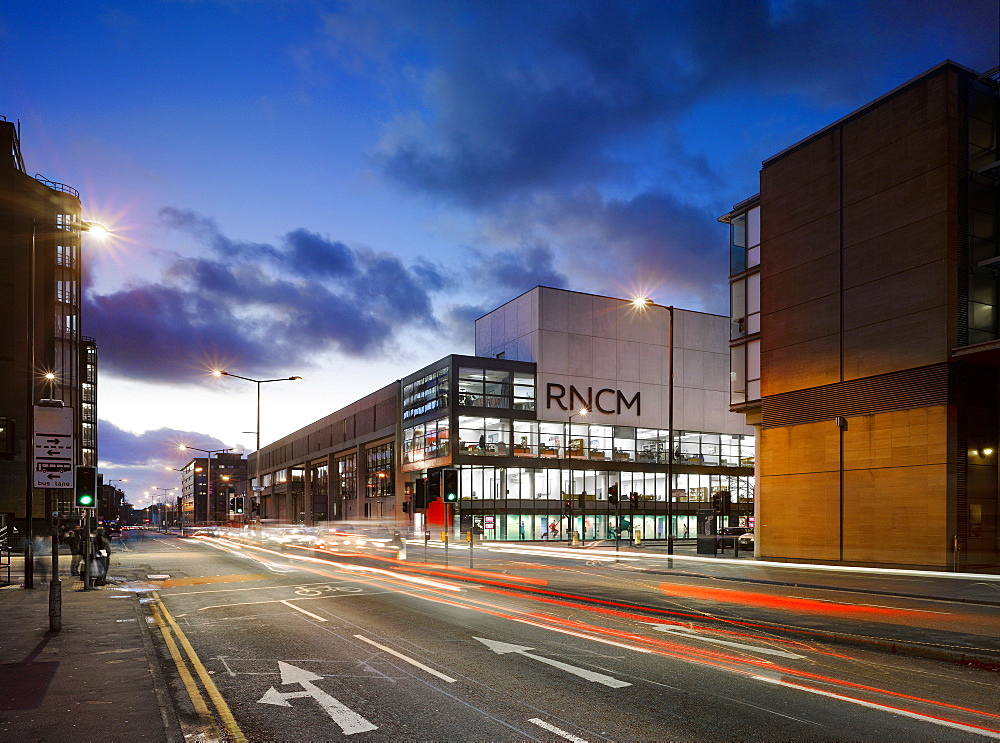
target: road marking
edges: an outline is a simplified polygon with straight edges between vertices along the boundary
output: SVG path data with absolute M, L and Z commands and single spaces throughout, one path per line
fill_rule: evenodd
M 207 670 L 201 662 L 194 649 L 181 629 L 160 599 L 158 594 L 154 591 L 152 596 L 155 601 L 154 607 L 159 609 L 183 647 L 190 662 L 213 704 L 227 731 L 236 743 L 246 743 L 246 738 L 236 722 L 228 705 L 216 686 Z
M 286 600 L 282 600 L 279 602 L 285 605 L 302 613 L 319 621 L 325 622 L 329 621 L 327 619 L 301 608 Z
M 680 637 L 699 640 L 710 643 L 742 649 L 758 653 L 777 656 L 790 659 L 802 659 L 806 656 L 800 655 L 786 651 L 740 643 L 700 635 L 687 628 L 661 624 L 651 624 L 650 627 L 658 631 L 673 634 Z
M 292 665 L 278 661 L 282 685 L 299 684 L 305 690 L 296 692 L 278 692 L 272 685 L 258 702 L 278 706 L 293 707 L 287 700 L 292 698 L 313 697 L 346 735 L 377 730 L 376 726 L 313 684 L 313 681 L 322 680 L 323 677 Z
M 472 638 L 482 643 L 495 653 L 500 654 L 515 653 L 541 662 L 560 669 L 589 681 L 599 683 L 612 688 L 619 688 L 631 686 L 630 682 L 625 682 L 616 678 L 534 654 L 529 653 L 533 648 L 476 637 Z
M 355 635 L 353 636 L 388 653 L 427 672 L 436 677 L 450 683 L 456 682 L 456 680 L 423 664 L 418 661 L 361 635 Z
M 791 683 L 780 679 L 763 676 L 751 676 L 757 680 L 843 701 L 850 703 L 899 715 L 996 739 L 1000 739 L 1000 731 L 960 723 L 928 715 L 924 715 L 899 708 L 875 703 L 831 692 Z
M 151 605 L 152 617 L 160 631 L 168 650 L 199 719 L 202 730 L 208 740 L 215 740 L 219 737 L 206 702 L 184 661 L 171 633 L 170 627 L 163 620 L 158 604 Z
M 542 720 L 538 718 L 531 718 L 528 721 L 546 730 L 566 739 L 574 743 L 587 743 L 587 741 Z

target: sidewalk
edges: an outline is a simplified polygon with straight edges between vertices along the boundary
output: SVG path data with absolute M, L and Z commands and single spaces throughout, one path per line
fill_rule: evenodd
M 174 741 L 182 740 L 168 704 L 162 709 L 156 689 L 164 690 L 152 675 L 157 665 L 148 659 L 139 595 L 125 583 L 144 578 L 145 569 L 121 570 L 112 562 L 108 585 L 85 592 L 81 579 L 62 576 L 62 629 L 49 633 L 49 583 L 36 581 L 34 590 L 22 589 L 23 560 L 13 559 L 11 584 L 0 587 L 0 740 L 39 741 Z

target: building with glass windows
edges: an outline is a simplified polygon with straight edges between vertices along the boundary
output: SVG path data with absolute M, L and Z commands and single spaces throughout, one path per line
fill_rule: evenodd
M 295 522 L 294 509 L 282 509 L 281 501 L 298 492 L 309 508 L 302 523 L 360 519 L 409 520 L 418 532 L 428 526 L 421 508 L 402 509 L 404 501 L 413 504 L 426 479 L 446 469 L 458 470 L 458 500 L 448 526 L 464 531 L 473 528 L 486 539 L 567 539 L 575 530 L 584 540 L 641 535 L 645 539 L 666 538 L 669 496 L 675 537 L 695 536 L 695 511 L 710 507 L 712 495 L 724 492 L 731 502 L 731 523 L 752 523 L 754 430 L 728 408 L 728 318 L 675 309 L 674 346 L 670 348 L 670 309 L 654 305 L 638 308 L 630 301 L 542 287 L 537 287 L 476 321 L 476 356 L 450 355 L 261 450 L 261 507 L 264 518 Z M 676 369 L 672 391 L 668 373 L 671 351 Z M 671 391 L 674 403 L 674 428 L 669 427 Z
M 1000 147 L 1000 86 L 996 69 L 983 75 L 946 61 L 763 162 L 759 192 L 719 219 L 731 226 L 731 408 L 757 427 L 756 552 L 767 559 L 962 570 L 993 569 L 1000 563 L 1000 508 L 998 502 L 1000 323 Z
M 88 352 L 84 354 L 80 331 L 81 287 L 81 204 L 79 192 L 70 186 L 28 174 L 21 152 L 19 127 L 0 116 L 0 264 L 0 305 L 4 308 L 0 327 L 0 530 L 15 524 L 21 534 L 30 533 L 34 527 L 47 524 L 51 512 L 68 513 L 73 511 L 72 488 L 32 488 L 28 515 L 29 476 L 33 481 L 32 406 L 44 399 L 60 400 L 74 411 L 73 465 L 96 464 L 96 447 L 93 380 L 86 378 L 91 351 L 96 364 L 96 351 L 92 339 L 87 341 Z

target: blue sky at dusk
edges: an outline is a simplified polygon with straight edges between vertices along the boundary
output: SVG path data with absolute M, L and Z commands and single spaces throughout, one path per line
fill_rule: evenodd
M 1 115 L 20 124 L 26 169 L 80 189 L 85 218 L 107 222 L 116 236 L 103 244 L 86 237 L 83 333 L 98 338 L 101 366 L 99 394 L 101 471 L 109 478 L 128 478 L 128 499 L 141 505 L 144 488 L 179 486 L 177 444 L 253 449 L 255 385 L 207 375 L 215 365 L 248 377 L 303 376 L 303 381 L 264 386 L 262 441 L 271 442 L 448 353 L 473 353 L 473 319 L 538 284 L 617 296 L 647 293 L 657 301 L 722 314 L 728 312 L 727 230 L 716 218 L 756 190 L 761 161 L 947 58 L 982 72 L 998 64 L 998 7 L 995 0 L 864 2 L 850 0 L 479 2 L 379 2 L 152 0 L 133 2 L 6 0 L 0 7 Z

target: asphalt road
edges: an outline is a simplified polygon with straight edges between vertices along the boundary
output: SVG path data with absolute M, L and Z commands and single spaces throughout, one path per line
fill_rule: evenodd
M 411 550 L 406 571 L 378 559 L 333 555 L 317 560 L 312 550 L 276 550 L 222 540 L 197 540 L 158 536 L 132 545 L 118 559 L 148 568 L 149 584 L 135 586 L 148 616 L 154 657 L 186 735 L 253 740 L 605 740 L 977 740 L 1000 736 L 1000 696 L 996 671 L 790 638 L 753 623 L 773 620 L 780 609 L 705 591 L 704 581 L 639 571 L 635 566 L 592 559 L 568 565 L 553 557 L 484 553 L 469 571 L 466 555 L 448 564 L 414 564 L 422 555 Z M 969 621 L 989 614 L 988 607 L 972 606 Z M 650 591 L 662 602 L 662 611 L 648 611 Z M 808 599 L 822 604 L 828 599 L 813 593 Z M 575 591 L 551 590 L 571 583 Z M 724 590 L 745 589 L 728 581 Z

